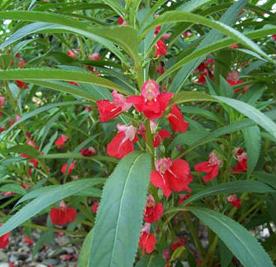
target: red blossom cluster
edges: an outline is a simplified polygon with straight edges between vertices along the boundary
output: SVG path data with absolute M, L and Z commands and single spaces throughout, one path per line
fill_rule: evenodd
M 204 85 L 206 82 L 206 78 L 213 79 L 214 75 L 214 59 L 210 58 L 208 58 L 198 66 L 196 72 L 197 70 L 197 83 L 201 85 Z

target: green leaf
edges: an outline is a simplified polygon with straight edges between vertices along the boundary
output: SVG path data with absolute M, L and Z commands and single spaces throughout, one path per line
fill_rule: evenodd
M 85 238 L 81 248 L 80 253 L 78 260 L 78 266 L 81 267 L 87 267 L 89 262 L 89 258 L 91 249 L 92 240 L 93 232 L 93 228 L 87 235 Z
M 217 100 L 211 96 L 205 93 L 194 91 L 186 91 L 184 92 L 180 92 L 174 96 L 173 100 L 172 101 L 173 103 L 178 104 L 189 102 L 203 101 L 216 102 L 217 102 Z
M 120 51 L 112 42 L 119 44 L 137 63 L 138 60 L 138 39 L 137 32 L 132 28 L 128 26 L 122 27 L 118 26 L 108 27 L 95 27 L 90 26 L 87 22 L 83 22 L 73 18 L 59 14 L 43 12 L 31 11 L 0 11 L 0 19 L 7 19 L 29 21 L 35 21 L 44 22 L 48 24 L 48 26 L 45 24 L 44 28 L 50 29 L 52 27 L 55 29 L 67 30 L 87 37 L 95 41 L 100 43 L 109 49 L 113 52 L 126 64 L 128 63 L 127 61 Z M 22 32 L 25 32 L 25 36 L 31 33 L 38 32 L 40 26 L 33 25 L 32 30 L 28 29 L 28 30 L 21 31 L 21 36 L 20 38 L 24 37 Z M 1 44 L 0 48 L 3 48 L 15 41 L 19 39 L 12 36 Z M 43 24 L 39 25 L 43 28 Z M 56 26 L 61 25 L 61 28 Z
M 250 180 L 244 181 L 236 181 L 224 183 L 208 187 L 198 193 L 193 195 L 184 202 L 184 205 L 186 205 L 197 200 L 199 200 L 205 197 L 216 195 L 220 193 L 233 193 L 246 192 L 263 193 L 272 192 L 276 192 L 273 188 L 264 183 L 257 181 Z
M 99 184 L 103 182 L 104 178 L 94 178 L 92 179 L 83 179 L 71 182 L 52 189 L 39 196 L 26 205 L 22 208 L 15 214 L 11 217 L 8 220 L 5 224 L 0 227 L 0 236 L 14 229 L 28 220 L 42 211 L 46 208 L 55 203 L 77 193 L 81 191 L 85 188 L 92 187 Z
M 149 180 L 151 165 L 150 155 L 143 153 L 132 153 L 121 160 L 107 181 L 104 188 L 102 198 L 96 220 L 92 242 L 92 247 L 90 257 L 89 266 L 114 267 L 120 266 L 123 267 L 132 266 L 135 258 L 139 236 L 142 224 L 143 212 L 146 200 L 147 189 Z
M 224 215 L 212 210 L 204 208 L 192 208 L 192 207 L 188 209 L 196 216 L 214 232 L 220 238 L 233 254 L 241 263 L 245 267 L 272 267 L 274 266 L 271 260 L 268 255 L 251 233 L 247 231 L 244 227 L 230 218 Z
M 276 175 L 274 174 L 269 173 L 261 171 L 257 171 L 253 173 L 254 177 L 255 177 L 260 181 L 269 185 L 276 189 Z
M 162 255 L 158 255 L 154 254 L 155 255 L 149 255 L 142 257 L 142 259 L 134 266 L 137 267 L 154 267 L 165 266 L 165 261 Z
M 260 130 L 258 126 L 254 126 L 243 129 L 243 134 L 245 142 L 245 146 L 248 157 L 248 161 L 247 174 L 248 176 L 252 173 L 256 166 L 260 155 L 261 149 L 261 134 Z
M 0 187 L 0 192 L 12 192 L 20 195 L 24 195 L 26 192 L 27 191 L 20 186 L 21 185 L 15 184 L 6 184 Z
M 221 102 L 226 104 L 237 110 L 239 112 L 249 118 L 268 132 L 274 137 L 276 138 L 276 125 L 271 119 L 254 107 L 244 102 L 237 100 L 225 97 L 217 96 L 213 96 Z
M 112 90 L 115 89 L 123 93 L 127 93 L 120 87 L 116 84 L 106 79 L 99 77 L 94 74 L 87 72 L 64 70 L 55 69 L 47 68 L 27 68 L 24 69 L 0 70 L 0 80 L 23 80 L 27 81 L 32 82 L 32 80 L 36 81 L 45 80 L 55 80 L 72 81 L 86 83 L 93 84 L 107 88 Z

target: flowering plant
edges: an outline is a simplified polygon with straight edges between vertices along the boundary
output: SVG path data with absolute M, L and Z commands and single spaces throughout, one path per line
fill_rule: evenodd
M 182 266 L 272 266 L 275 259 L 275 215 L 273 211 L 276 199 L 275 166 L 276 114 L 274 97 L 275 77 L 276 22 L 272 0 L 263 6 L 255 5 L 255 1 L 224 1 L 215 6 L 212 1 L 99 1 L 95 3 L 63 1 L 12 1 L 0 2 L 0 17 L 3 21 L 0 37 L 0 85 L 0 175 L 1 207 L 0 249 L 8 248 L 13 229 L 22 225 L 24 229 L 36 227 L 35 218 L 41 214 L 44 227 L 58 233 L 64 232 L 73 238 L 78 235 L 82 244 L 78 262 L 79 267 Z M 269 233 L 262 236 L 263 227 Z

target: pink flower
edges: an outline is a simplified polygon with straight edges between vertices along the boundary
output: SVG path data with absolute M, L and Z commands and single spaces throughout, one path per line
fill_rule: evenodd
M 4 96 L 0 96 L 0 109 L 2 109 L 4 107 L 5 103 L 5 97 Z
M 136 128 L 132 126 L 122 125 L 123 124 L 118 124 L 117 126 L 118 132 L 117 134 L 107 146 L 107 154 L 110 156 L 120 159 L 124 157 L 126 155 L 134 151 L 134 145 L 137 140 L 136 133 Z
M 76 59 L 77 57 L 77 55 L 75 51 L 73 50 L 68 50 L 67 52 L 67 56 L 72 57 L 70 58 Z
M 92 213 L 96 214 L 99 206 L 99 202 L 98 201 L 94 201 L 91 206 L 91 209 Z
M 157 119 L 161 117 L 164 113 L 169 103 L 169 102 L 173 95 L 173 93 L 160 93 L 159 85 L 153 80 L 148 80 L 143 84 L 142 89 L 141 96 L 131 96 L 128 98 L 128 102 L 132 103 L 135 107 L 135 108 L 138 112 L 142 112 L 145 116 L 151 120 Z
M 91 53 L 93 54 L 89 55 L 88 59 L 89 57 L 89 60 L 94 61 L 100 61 L 101 59 L 101 57 L 99 53 L 95 52 L 96 53 Z
M 156 162 L 156 170 L 151 172 L 151 183 L 156 187 L 162 190 L 164 195 L 168 198 L 172 192 L 191 191 L 188 185 L 192 182 L 192 178 L 189 165 L 187 161 L 180 159 L 173 160 L 169 158 L 162 158 Z
M 219 169 L 222 163 L 222 162 L 213 151 L 212 153 L 210 153 L 208 161 L 203 162 L 199 163 L 194 166 L 195 171 L 199 172 L 203 172 L 206 174 L 203 178 L 204 182 L 206 183 L 212 180 L 217 177 L 219 173 Z

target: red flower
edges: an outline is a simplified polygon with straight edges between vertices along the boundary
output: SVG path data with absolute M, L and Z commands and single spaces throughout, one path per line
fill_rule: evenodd
M 107 146 L 107 154 L 110 156 L 120 159 L 124 157 L 126 155 L 134 151 L 134 144 L 137 140 L 136 133 L 136 128 L 132 126 L 128 126 L 119 124 L 117 126 L 118 132 L 117 134 Z
M 177 105 L 173 105 L 173 106 L 170 112 L 167 117 L 172 129 L 176 132 L 180 132 L 182 133 L 186 132 L 187 128 L 189 127 L 189 123 L 186 121 L 185 121 L 184 117 L 179 108 Z
M 89 157 L 96 154 L 97 153 L 95 149 L 92 147 L 87 147 L 89 148 L 84 148 L 80 150 L 81 155 L 87 157 Z
M 117 20 L 118 25 L 126 25 L 126 22 L 122 16 L 120 16 Z
M 127 99 L 122 95 L 118 93 L 114 90 L 112 93 L 113 101 L 107 100 L 99 100 L 96 102 L 98 109 L 101 123 L 102 122 L 106 122 L 112 119 L 113 119 L 125 111 L 128 111 L 132 105 L 131 103 L 127 102 Z
M 161 25 L 159 25 L 155 27 L 154 35 L 157 35 L 161 30 Z
M 244 81 L 240 79 L 240 75 L 239 72 L 235 71 L 231 71 L 233 72 L 229 72 L 227 76 L 227 81 L 230 86 L 235 86 L 240 84 L 244 82 Z M 243 89 L 241 88 L 236 88 L 234 91 L 234 93 L 239 93 L 242 89 L 244 93 L 245 92 L 248 90 L 248 87 L 244 87 Z
M 91 206 L 91 209 L 92 213 L 96 214 L 99 206 L 99 202 L 98 201 L 94 201 Z
M 148 197 L 146 206 L 144 214 L 144 221 L 147 223 L 153 223 L 157 221 L 162 217 L 163 213 L 163 207 L 162 203 L 156 203 L 152 195 L 149 195 Z
M 96 53 L 92 53 L 92 54 L 88 56 L 89 60 L 94 61 L 100 61 L 101 59 L 101 57 L 99 53 L 95 52 Z
M 180 247 L 184 247 L 186 243 L 185 239 L 181 238 L 179 238 L 179 239 L 175 241 L 171 244 L 171 248 L 173 252 L 174 251 L 178 248 Z
M 219 173 L 219 169 L 222 162 L 221 161 L 213 151 L 212 153 L 210 153 L 208 161 L 203 162 L 199 163 L 194 166 L 195 171 L 199 172 L 203 172 L 207 174 L 203 177 L 204 182 L 206 183 L 212 180 L 217 177 Z
M 235 49 L 239 48 L 239 45 L 237 43 L 233 43 L 235 44 L 230 45 L 230 48 Z
M 184 203 L 186 199 L 187 200 L 190 196 L 191 198 L 191 194 L 179 194 L 178 199 L 178 205 L 180 205 Z
M 188 30 L 188 31 L 183 32 L 182 35 L 184 38 L 188 38 L 192 36 L 192 32 Z
M 165 72 L 164 62 L 163 64 L 162 60 L 156 67 L 156 72 L 161 75 Z
M 163 40 L 161 38 L 160 41 L 159 39 L 155 45 L 155 57 L 157 57 L 166 56 L 167 52 L 167 46 Z
M 5 130 L 5 128 L 4 127 L 0 127 L 0 133 L 4 132 Z
M 236 194 L 233 194 L 227 197 L 227 201 L 234 207 L 238 208 L 238 210 L 241 206 L 241 201 L 237 196 Z
M 272 40 L 276 41 L 276 34 L 273 34 L 272 36 Z
M 28 84 L 21 80 L 16 80 L 15 82 L 17 86 L 21 89 L 28 89 L 28 87 L 29 89 Z
M 72 57 L 70 58 L 76 59 L 77 57 L 77 55 L 74 50 L 68 50 L 67 52 L 67 56 Z
M 143 230 L 142 231 L 141 236 L 140 234 L 139 246 L 143 253 L 149 254 L 153 252 L 155 248 L 156 243 L 156 239 L 154 234 L 150 233 L 149 227 L 150 229 L 150 224 L 146 224 Z
M 63 164 L 61 168 L 61 172 L 65 175 L 70 175 L 75 167 L 75 162 L 73 161 L 69 166 L 69 168 L 67 163 Z
M 233 168 L 233 172 L 235 173 L 239 173 L 246 172 L 247 170 L 247 154 L 244 150 L 244 149 L 239 147 L 234 150 L 234 156 L 237 161 L 236 165 Z
M 9 243 L 10 234 L 9 232 L 5 234 L 0 237 L 0 249 L 6 249 L 8 247 Z
M 148 80 L 144 84 L 143 83 L 141 96 L 130 96 L 127 101 L 133 104 L 134 104 L 135 108 L 138 112 L 142 112 L 145 116 L 151 120 L 157 119 L 161 117 L 164 113 L 169 103 L 169 102 L 173 95 L 173 93 L 160 93 L 159 86 L 154 80 Z
M 23 242 L 28 245 L 31 246 L 32 246 L 34 242 L 30 237 L 25 235 L 23 238 Z
M 51 208 L 50 213 L 50 217 L 52 224 L 59 225 L 63 226 L 72 222 L 76 219 L 77 213 L 76 209 L 71 207 L 66 206 L 66 205 L 63 201 L 60 203 L 60 207 L 56 208 Z
M 69 137 L 63 134 L 61 135 L 60 136 L 55 142 L 55 145 L 57 149 L 61 149 L 63 148 L 65 143 L 69 140 Z
M 166 139 L 170 138 L 171 137 L 171 133 L 168 131 L 164 129 L 159 130 L 156 134 L 155 133 L 153 144 L 155 148 L 159 146 L 161 143 L 162 142 Z
M 189 164 L 184 160 L 180 159 L 172 160 L 169 158 L 164 158 L 156 161 L 156 170 L 151 172 L 151 183 L 156 187 L 162 190 L 164 195 L 168 198 L 172 192 L 191 191 L 189 185 L 192 181 L 192 176 L 191 176 Z
M 0 96 L 0 109 L 2 109 L 4 107 L 5 103 L 5 97 L 4 96 Z

